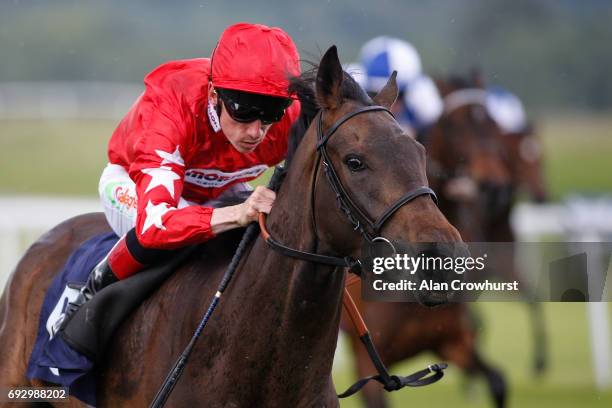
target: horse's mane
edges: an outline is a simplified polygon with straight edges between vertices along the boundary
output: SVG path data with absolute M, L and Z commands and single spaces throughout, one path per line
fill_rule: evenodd
M 484 88 L 484 81 L 481 73 L 479 69 L 475 68 L 468 74 L 452 74 L 446 79 L 441 79 L 441 81 L 446 83 L 454 89 L 477 88 Z
M 292 159 L 299 145 L 311 123 L 319 111 L 320 107 L 316 99 L 315 88 L 318 66 L 312 63 L 307 63 L 313 67 L 306 71 L 299 76 L 291 78 L 290 83 L 290 92 L 295 92 L 301 104 L 301 110 L 299 118 L 293 125 L 290 133 L 285 168 L 289 168 Z M 341 90 L 343 98 L 353 100 L 367 106 L 373 103 L 371 99 L 367 94 L 348 73 L 344 72 Z
M 447 79 L 447 83 L 452 87 L 456 89 L 459 89 L 470 88 L 474 86 L 474 84 L 472 80 L 458 75 L 452 75 Z

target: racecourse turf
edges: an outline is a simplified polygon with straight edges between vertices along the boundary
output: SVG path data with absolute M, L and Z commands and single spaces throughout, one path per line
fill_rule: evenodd
M 484 319 L 480 335 L 484 352 L 488 360 L 506 373 L 509 379 L 510 407 L 612 407 L 612 390 L 601 393 L 595 389 L 589 342 L 586 304 L 546 304 L 545 309 L 550 338 L 550 366 L 548 372 L 539 379 L 531 373 L 532 342 L 526 307 L 520 304 L 502 303 L 485 303 L 477 305 Z M 99 175 L 106 162 L 106 143 L 117 122 L 94 120 L 21 121 L 0 121 L 0 195 L 28 194 L 96 196 Z M 612 191 L 612 116 L 557 116 L 545 117 L 538 122 L 538 133 L 542 139 L 546 158 L 546 177 L 554 199 L 558 199 L 574 192 L 592 192 L 599 193 Z M 436 384 L 418 389 L 406 389 L 390 394 L 393 407 L 490 407 L 485 385 L 481 380 L 468 381 L 457 368 L 451 367 L 443 380 Z M 334 372 L 338 390 L 345 389 L 353 380 L 350 359 L 341 351 Z M 408 374 L 440 359 L 432 355 L 425 355 L 405 364 L 393 367 L 393 373 Z M 352 397 L 341 404 L 342 408 L 360 406 L 358 397 Z M 255 182 L 263 185 L 269 174 Z
M 71 120 L 37 121 L 6 120 L 0 122 L 0 194 L 96 195 L 99 176 L 106 161 L 106 144 L 116 125 L 116 121 L 90 120 Z M 612 192 L 612 119 L 612 115 L 582 116 L 574 114 L 547 116 L 538 121 L 536 131 L 543 141 L 545 160 L 545 173 L 553 199 L 559 199 L 570 193 L 594 192 Z M 266 175 L 254 183 L 265 183 Z
M 547 331 L 549 336 L 549 368 L 541 377 L 535 376 L 531 368 L 533 343 L 526 304 L 492 302 L 477 304 L 479 313 L 482 317 L 482 325 L 479 331 L 480 347 L 487 361 L 504 372 L 508 381 L 510 407 L 525 408 L 545 408 L 612 407 L 612 389 L 600 393 L 595 387 L 586 308 L 586 304 L 548 303 L 544 304 Z M 388 394 L 392 403 L 390 407 L 439 407 L 443 408 L 492 407 L 484 380 L 479 379 L 469 380 L 458 368 L 450 366 L 441 382 L 421 388 L 408 388 Z M 337 390 L 344 390 L 355 380 L 347 342 L 347 347 L 342 347 L 334 368 L 334 378 Z M 405 375 L 421 369 L 431 363 L 441 361 L 437 356 L 428 353 L 409 362 L 393 366 L 391 373 Z M 355 396 L 341 402 L 341 408 L 362 407 L 359 398 Z M 612 316 L 612 304 L 607 305 Z

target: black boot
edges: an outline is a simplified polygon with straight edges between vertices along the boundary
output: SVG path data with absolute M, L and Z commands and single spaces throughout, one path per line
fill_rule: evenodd
M 108 264 L 108 255 L 93 269 L 89 276 L 87 281 L 80 291 L 78 295 L 74 301 L 69 302 L 64 313 L 54 326 L 59 327 L 58 331 L 63 329 L 82 305 L 91 299 L 98 291 L 111 284 L 118 281 L 118 280 Z

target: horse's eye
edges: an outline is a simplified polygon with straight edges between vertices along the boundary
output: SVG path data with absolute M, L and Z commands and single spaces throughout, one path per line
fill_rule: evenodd
M 345 163 L 351 171 L 356 172 L 365 169 L 365 166 L 360 157 L 359 157 L 355 155 L 350 155 L 345 158 Z

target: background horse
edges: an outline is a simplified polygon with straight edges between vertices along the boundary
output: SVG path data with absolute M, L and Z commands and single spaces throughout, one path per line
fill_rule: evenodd
M 464 240 L 486 241 L 484 231 L 497 232 L 498 224 L 505 221 L 510 232 L 509 215 L 513 177 L 510 165 L 514 152 L 518 153 L 518 146 L 513 143 L 520 138 L 509 139 L 503 135 L 484 109 L 484 104 L 475 103 L 484 91 L 467 80 L 454 78 L 447 82 L 438 81 L 442 96 L 449 96 L 455 91 L 466 89 L 466 94 L 455 94 L 455 99 L 446 99 L 445 112 L 424 136 L 423 142 L 427 144 L 429 183 L 442 197 L 439 208 L 459 229 Z M 397 363 L 425 351 L 430 351 L 460 368 L 469 376 L 480 375 L 485 378 L 495 405 L 499 407 L 504 406 L 506 397 L 506 385 L 502 374 L 483 358 L 478 350 L 477 335 L 478 330 L 472 314 L 466 305 L 452 304 L 430 309 L 417 304 L 405 303 L 383 303 L 358 300 L 358 305 L 370 327 L 382 358 L 388 364 Z M 348 334 L 355 357 L 358 377 L 372 373 L 374 369 L 362 345 L 345 317 L 342 327 Z M 362 396 L 367 406 L 371 408 L 385 406 L 385 395 L 379 384 L 371 384 L 364 388 Z M 360 284 L 355 284 L 350 289 L 355 299 L 360 299 Z M 512 152 L 504 143 L 516 147 Z
M 513 195 L 513 159 L 507 147 L 507 140 L 500 129 L 488 113 L 485 104 L 486 91 L 476 74 L 473 78 L 452 77 L 446 81 L 437 79 L 437 84 L 444 101 L 444 110 L 440 118 L 429 130 L 426 136 L 426 146 L 428 154 L 428 179 L 441 197 L 440 207 L 445 215 L 455 222 L 465 241 L 476 242 L 491 241 L 498 231 L 500 222 L 508 221 Z
M 476 72 L 472 78 L 453 78 L 437 81 L 442 95 L 447 97 L 444 116 L 421 138 L 428 148 L 430 184 L 437 189 L 441 198 L 441 209 L 459 229 L 465 240 L 510 242 L 514 240 L 509 218 L 512 205 L 518 192 L 523 188 L 535 202 L 545 201 L 548 195 L 543 178 L 541 149 L 531 125 L 517 132 L 503 134 L 484 109 L 483 83 Z M 503 406 L 506 398 L 506 388 L 503 375 L 485 360 L 478 350 L 478 320 L 473 311 L 464 305 L 454 304 L 432 309 L 417 304 L 368 302 L 361 300 L 359 282 L 349 288 L 371 331 L 384 361 L 389 364 L 397 363 L 425 351 L 430 351 L 461 368 L 468 376 L 481 375 L 485 378 L 496 406 Z M 358 377 L 374 372 L 374 368 L 345 315 L 341 326 L 348 334 L 354 355 Z M 531 303 L 536 349 L 535 369 L 542 370 L 545 364 L 545 334 L 539 306 Z M 371 384 L 365 388 L 362 396 L 368 407 L 385 407 L 385 395 L 379 384 Z M 514 279 L 515 270 L 506 268 L 506 272 Z M 453 92 L 462 90 L 466 92 L 452 96 Z
M 432 352 L 445 361 L 456 366 L 469 376 L 482 375 L 487 382 L 495 405 L 499 407 L 504 406 L 506 395 L 506 385 L 503 376 L 482 357 L 478 350 L 477 331 L 465 305 L 456 303 L 430 308 L 414 303 L 369 302 L 361 299 L 361 283 L 357 282 L 349 287 L 349 291 L 367 323 L 382 360 L 389 365 L 400 362 L 424 352 Z M 346 315 L 342 317 L 342 328 L 348 336 L 355 359 L 355 366 L 358 378 L 373 373 L 375 369 Z M 368 384 L 363 390 L 361 396 L 368 408 L 381 408 L 386 406 L 385 392 L 379 384 Z
M 510 160 L 513 189 L 513 193 L 525 192 L 531 200 L 537 203 L 543 203 L 549 200 L 549 193 L 545 182 L 544 171 L 544 158 L 542 152 L 542 147 L 532 124 L 529 124 L 521 130 L 516 132 L 504 133 L 504 139 L 507 150 L 510 156 Z
M 331 377 L 332 363 L 337 340 L 345 274 L 343 270 L 286 257 L 270 249 L 259 237 L 248 249 L 220 305 L 195 349 L 183 375 L 168 402 L 175 406 L 338 406 L 338 402 Z M 98 406 L 145 406 L 151 401 L 167 372 L 190 338 L 215 290 L 232 254 L 237 234 L 229 232 L 207 243 L 180 268 L 120 326 L 98 370 Z M 424 149 L 408 137 L 388 113 L 379 111 L 360 114 L 339 128 L 327 145 L 327 152 L 347 192 L 366 214 L 378 217 L 406 192 L 427 184 Z M 81 216 L 65 222 L 46 234 L 29 249 L 16 268 L 0 301 L 0 387 L 33 385 L 25 377 L 26 366 L 36 333 L 40 308 L 46 289 L 71 252 L 87 239 L 108 229 L 101 214 Z M 289 170 L 267 222 L 267 228 L 278 241 L 293 248 L 329 255 L 358 257 L 363 241 L 336 205 L 336 195 L 319 169 L 316 126 L 310 126 L 290 161 Z M 340 117 L 360 107 L 374 103 L 389 107 L 397 96 L 397 86 L 392 80 L 372 102 L 341 68 L 336 49 L 332 46 L 322 59 L 316 78 L 316 102 L 311 81 L 295 79 L 304 108 L 296 132 L 297 138 L 310 123 L 322 120 L 322 129 L 328 129 Z M 428 195 L 421 195 L 398 209 L 381 230 L 384 236 L 396 241 L 455 242 L 461 239 Z M 323 116 L 313 117 L 320 108 Z
M 428 179 L 441 195 L 440 207 L 444 213 L 459 229 L 465 241 L 486 242 L 514 242 L 515 238 L 510 223 L 511 210 L 521 187 L 525 187 L 534 200 L 540 202 L 547 199 L 542 168 L 542 157 L 538 142 L 529 126 L 518 133 L 504 133 L 487 113 L 484 103 L 484 84 L 479 73 L 475 71 L 470 78 L 452 77 L 446 81 L 438 80 L 437 84 L 445 102 L 444 114 L 427 135 L 428 162 L 429 166 Z M 529 308 L 534 339 L 534 371 L 540 374 L 546 367 L 546 334 L 542 311 L 539 303 L 529 302 Z M 505 251 L 507 258 L 496 259 L 495 269 L 505 280 L 518 280 L 522 286 L 521 293 L 528 293 L 531 289 L 522 285 L 513 254 L 509 251 Z

